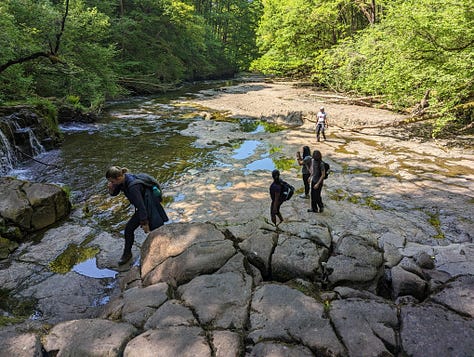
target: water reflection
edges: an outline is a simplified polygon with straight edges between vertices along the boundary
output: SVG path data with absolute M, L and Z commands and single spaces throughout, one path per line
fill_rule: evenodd
M 241 160 L 249 157 L 252 156 L 257 148 L 261 143 L 260 141 L 254 140 L 246 140 L 241 144 L 239 148 L 234 150 L 235 154 L 231 157 L 238 160 Z
M 97 262 L 95 257 L 93 257 L 75 265 L 72 269 L 75 272 L 81 275 L 94 278 L 115 278 L 117 272 L 113 270 L 109 269 L 101 269 L 97 267 Z
M 247 171 L 266 170 L 271 171 L 275 169 L 276 167 L 273 160 L 270 158 L 266 158 L 258 160 L 252 162 L 246 166 L 243 170 Z

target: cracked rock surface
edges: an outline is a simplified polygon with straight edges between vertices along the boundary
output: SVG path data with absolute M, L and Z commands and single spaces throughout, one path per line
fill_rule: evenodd
M 14 351 L 17 356 L 32 356 L 44 349 L 49 354 L 68 355 L 73 350 L 81 351 L 84 356 L 300 356 L 412 356 L 416 357 L 471 356 L 474 349 L 474 277 L 473 206 L 474 152 L 470 149 L 444 146 L 439 143 L 408 139 L 406 130 L 390 126 L 373 127 L 403 120 L 402 116 L 372 108 L 361 108 L 324 101 L 308 90 L 291 88 L 287 84 L 249 83 L 204 94 L 194 102 L 209 109 L 209 118 L 215 110 L 228 110 L 232 115 L 287 122 L 296 118 L 297 126 L 274 133 L 241 133 L 234 123 L 203 120 L 190 125 L 182 134 L 195 136 L 198 145 L 206 146 L 235 140 L 257 140 L 274 149 L 274 160 L 289 160 L 304 145 L 319 149 L 333 170 L 323 189 L 324 213 L 307 213 L 308 200 L 298 198 L 303 186 L 299 166 L 282 169 L 282 177 L 300 190 L 280 208 L 285 221 L 276 227 L 269 220 L 271 173 L 263 170 L 247 171 L 245 166 L 265 154 L 257 149 L 254 156 L 243 160 L 232 160 L 233 147 L 222 145 L 219 150 L 220 159 L 230 164 L 210 170 L 184 174 L 170 195 L 182 193 L 185 199 L 170 203 L 167 209 L 172 222 L 138 239 L 133 256 L 140 256 L 139 264 L 119 276 L 119 289 L 102 309 L 86 310 L 83 316 L 75 309 L 49 321 L 54 327 L 33 333 L 24 326 L 0 331 L 0 351 Z M 113 267 L 114 259 L 120 255 L 120 245 L 105 232 L 87 242 L 101 249 L 96 259 L 101 267 Z M 324 105 L 332 120 L 327 141 L 316 143 L 311 117 L 320 105 Z M 26 268 L 15 265 L 15 274 L 24 281 L 33 279 Z M 0 271 L 0 280 L 13 286 L 14 277 Z M 70 294 L 87 291 L 80 281 L 71 280 L 76 288 Z M 26 353 L 14 348 L 17 341 L 25 341 Z M 41 276 L 45 287 L 51 289 L 52 277 Z M 78 239 L 80 235 L 69 233 L 69 229 L 58 230 Z M 46 298 L 45 290 L 31 293 Z M 287 115 L 299 111 L 301 116 Z

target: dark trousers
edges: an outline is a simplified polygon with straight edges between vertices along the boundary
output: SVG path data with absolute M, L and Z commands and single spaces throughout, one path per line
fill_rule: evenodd
M 273 209 L 274 205 L 274 201 L 272 199 L 271 204 L 270 211 L 272 221 L 274 221 L 278 215 L 279 219 L 281 217 L 280 208 L 283 202 L 281 200 L 279 203 L 277 207 L 277 211 L 274 211 Z
M 140 225 L 140 221 L 138 216 L 138 212 L 135 212 L 131 218 L 130 218 L 125 227 L 125 240 L 124 253 L 131 253 L 132 248 L 134 241 L 134 232 Z
M 325 131 L 325 125 L 323 124 L 317 124 L 316 133 L 317 139 L 319 142 L 320 138 L 320 134 L 322 131 L 322 133 L 324 140 L 326 140 Z
M 306 196 L 307 195 L 310 193 L 310 182 L 309 184 L 308 180 L 310 176 L 310 175 L 309 173 L 307 174 L 303 174 L 303 179 L 305 191 L 304 190 Z
M 320 186 L 316 189 L 312 188 L 314 187 L 314 183 L 312 183 L 311 186 L 311 209 L 316 212 L 319 212 L 320 209 L 323 209 L 324 206 L 322 201 L 321 194 L 323 184 L 319 185 Z

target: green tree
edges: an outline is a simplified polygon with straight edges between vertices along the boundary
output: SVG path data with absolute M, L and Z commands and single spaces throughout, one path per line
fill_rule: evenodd
M 391 4 L 386 10 L 386 14 L 380 24 L 366 29 L 353 39 L 348 40 L 331 49 L 324 51 L 316 61 L 313 74 L 315 79 L 329 87 L 341 90 L 353 90 L 360 93 L 382 95 L 396 107 L 401 108 L 413 107 L 429 92 L 431 113 L 439 116 L 434 135 L 447 123 L 456 120 L 457 108 L 472 101 L 474 92 L 474 8 L 469 0 L 451 1 L 424 0 L 420 1 L 411 0 Z M 464 117 L 458 118 L 464 126 L 472 121 L 472 108 Z
M 352 35 L 357 31 L 367 26 L 368 22 L 360 10 L 360 3 L 347 0 L 332 1 L 322 0 L 263 0 L 264 11 L 258 31 L 258 45 L 263 56 L 252 63 L 252 68 L 267 73 L 273 73 L 281 75 L 308 75 L 319 52 L 336 44 L 342 39 Z
M 39 92 L 43 96 L 64 97 L 70 95 L 80 96 L 83 105 L 94 106 L 100 104 L 107 95 L 114 95 L 117 91 L 110 59 L 114 56 L 113 47 L 101 45 L 108 33 L 108 19 L 94 8 L 86 8 L 81 0 L 56 4 L 49 1 L 17 0 L 5 0 L 0 6 L 1 22 L 0 41 L 3 49 L 0 56 L 0 67 L 4 69 L 0 73 L 0 96 L 6 99 L 21 99 Z
M 258 52 L 256 45 L 256 30 L 263 10 L 261 0 L 188 0 L 195 8 L 198 14 L 204 17 L 213 34 L 220 42 L 223 46 L 226 56 L 237 69 L 247 69 L 253 59 L 257 58 Z

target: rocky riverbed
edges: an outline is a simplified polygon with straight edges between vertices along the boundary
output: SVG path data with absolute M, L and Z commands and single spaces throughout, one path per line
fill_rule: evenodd
M 182 134 L 196 137 L 196 146 L 216 147 L 222 164 L 209 170 L 189 171 L 166 193 L 175 198 L 167 207 L 172 222 L 146 236 L 139 235 L 134 253 L 142 258 L 119 276 L 119 284 L 107 305 L 89 303 L 104 297 L 88 295 L 89 287 L 73 271 L 59 278 L 43 272 L 32 290 L 24 293 L 38 299 L 45 316 L 19 325 L 1 328 L 1 349 L 7 355 L 30 356 L 45 352 L 60 355 L 194 356 L 471 356 L 474 349 L 474 214 L 473 203 L 474 153 L 471 147 L 454 147 L 445 143 L 411 138 L 409 127 L 400 125 L 406 117 L 383 110 L 337 103 L 324 94 L 282 83 L 248 82 L 237 86 L 202 92 L 195 99 L 182 104 L 195 105 L 203 119 L 189 126 Z M 301 170 L 295 164 L 295 154 L 303 145 L 320 150 L 332 171 L 323 189 L 324 214 L 307 213 L 309 202 L 296 196 L 281 207 L 285 222 L 276 227 L 269 222 L 270 201 L 268 191 L 271 180 L 270 170 L 259 170 L 268 160 L 279 165 L 283 178 L 302 190 Z M 114 268 L 122 246 L 111 234 L 95 234 L 94 229 L 69 224 L 51 231 L 41 243 L 51 245 L 23 247 L 26 252 L 40 248 L 45 267 L 55 256 L 59 237 L 98 249 L 97 262 L 101 268 Z M 240 131 L 238 121 L 221 120 L 224 116 L 255 121 L 291 124 L 291 128 L 280 131 L 264 130 Z M 325 106 L 330 122 L 327 141 L 316 142 L 314 131 L 314 114 L 321 105 Z M 29 279 L 32 267 L 22 266 L 28 259 L 22 258 L 15 269 L 2 269 L 0 276 L 3 285 Z M 240 156 L 235 150 L 244 142 L 252 148 Z

